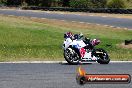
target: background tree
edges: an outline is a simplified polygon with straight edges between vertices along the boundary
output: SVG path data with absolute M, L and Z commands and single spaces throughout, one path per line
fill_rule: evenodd
M 107 7 L 110 8 L 125 8 L 126 6 L 124 0 L 109 0 L 107 4 Z
M 70 7 L 77 8 L 88 8 L 92 7 L 92 4 L 90 0 L 70 0 Z
M 39 0 L 39 6 L 48 7 L 52 6 L 51 5 L 52 0 Z
M 21 0 L 7 0 L 7 3 L 6 4 L 10 6 L 16 6 L 21 5 Z
M 70 0 L 70 6 L 76 8 L 76 7 L 79 8 L 102 8 L 106 7 L 106 5 L 108 0 Z
M 91 0 L 92 3 L 94 8 L 105 8 L 108 0 Z
M 0 4 L 3 5 L 1 4 L 6 5 L 7 1 L 8 0 L 0 0 Z
M 63 7 L 69 7 L 70 6 L 69 2 L 70 4 L 70 0 L 62 0 L 63 4 Z
M 29 4 L 27 5 L 34 6 L 38 6 L 39 4 L 39 0 L 27 0 L 25 1 Z

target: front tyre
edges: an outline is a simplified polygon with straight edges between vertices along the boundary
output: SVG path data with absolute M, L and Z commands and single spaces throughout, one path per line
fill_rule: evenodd
M 65 50 L 64 51 L 64 57 L 67 62 L 72 65 L 76 65 L 79 64 L 79 55 L 75 52 L 76 51 L 70 48 L 69 48 Z
M 103 49 L 99 48 L 101 49 L 96 49 L 96 55 L 98 58 L 97 62 L 101 64 L 108 64 L 110 61 L 110 59 L 107 52 Z

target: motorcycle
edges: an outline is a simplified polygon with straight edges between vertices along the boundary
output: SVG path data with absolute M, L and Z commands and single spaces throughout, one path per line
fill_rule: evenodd
M 85 62 L 97 62 L 101 64 L 108 64 L 110 61 L 110 59 L 107 52 L 103 49 L 101 48 L 96 49 L 95 46 L 99 44 L 94 45 L 92 49 L 89 49 L 89 45 L 87 43 L 86 44 L 84 40 L 80 39 L 76 39 L 72 40 L 71 38 L 66 38 L 64 41 L 63 45 L 64 53 L 64 57 L 65 59 L 68 63 L 73 65 Z

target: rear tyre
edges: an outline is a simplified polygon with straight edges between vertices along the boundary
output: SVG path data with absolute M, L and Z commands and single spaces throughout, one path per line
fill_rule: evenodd
M 67 62 L 72 65 L 76 65 L 79 64 L 79 55 L 75 52 L 76 51 L 70 48 L 69 48 L 65 50 L 64 51 L 64 57 Z
M 97 61 L 98 63 L 103 64 L 108 64 L 110 61 L 110 59 L 107 52 L 103 49 L 99 48 L 101 49 L 96 49 L 96 55 L 99 59 Z M 98 52 L 98 53 L 97 54 L 97 52 Z

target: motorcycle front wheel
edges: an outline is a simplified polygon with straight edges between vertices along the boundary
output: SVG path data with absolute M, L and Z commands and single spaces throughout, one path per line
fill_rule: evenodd
M 100 49 L 96 49 L 96 55 L 98 58 L 97 62 L 101 64 L 108 64 L 110 61 L 110 59 L 107 52 L 103 49 L 99 48 Z
M 72 65 L 76 65 L 79 64 L 79 55 L 75 52 L 76 51 L 70 48 L 69 48 L 65 50 L 64 51 L 64 57 L 67 62 Z

